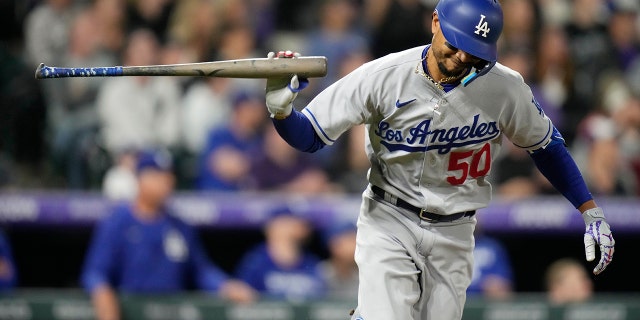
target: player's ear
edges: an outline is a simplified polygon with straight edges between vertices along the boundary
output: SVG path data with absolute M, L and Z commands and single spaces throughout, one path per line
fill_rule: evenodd
M 432 34 L 434 34 L 439 31 L 439 19 L 437 13 L 438 12 L 434 10 L 432 14 L 432 24 L 431 28 Z

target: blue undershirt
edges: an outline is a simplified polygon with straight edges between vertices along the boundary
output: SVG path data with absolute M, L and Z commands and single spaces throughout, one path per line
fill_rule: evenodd
M 558 132 L 556 128 L 554 128 L 553 138 L 547 146 L 530 153 L 530 155 L 538 169 L 554 187 L 559 192 L 572 203 L 576 209 L 586 202 L 593 199 L 575 162 L 567 150 L 563 139 Z
M 272 119 L 274 126 L 281 137 L 293 147 L 301 151 L 312 153 L 324 147 L 325 144 L 316 133 L 310 121 L 300 112 L 294 109 L 290 115 L 286 118 L 281 120 Z

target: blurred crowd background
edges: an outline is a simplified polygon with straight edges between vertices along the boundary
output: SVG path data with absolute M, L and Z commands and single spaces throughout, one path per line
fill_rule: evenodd
M 263 80 L 200 78 L 83 78 L 34 81 L 34 68 L 41 62 L 51 66 L 98 66 L 166 64 L 263 57 L 270 51 L 293 50 L 305 55 L 321 55 L 329 58 L 329 76 L 312 80 L 295 102 L 300 109 L 319 91 L 366 61 L 400 50 L 431 42 L 431 16 L 436 0 L 317 0 L 313 1 L 265 0 L 33 0 L 29 1 L 3 1 L 0 12 L 7 27 L 2 29 L 0 111 L 0 187 L 12 189 L 60 189 L 103 190 L 111 197 L 130 197 L 131 174 L 137 151 L 150 147 L 167 149 L 174 155 L 180 190 L 295 190 L 299 192 L 361 193 L 369 163 L 364 154 L 362 128 L 355 128 L 335 145 L 310 157 L 293 151 L 274 134 L 265 116 Z M 499 62 L 518 70 L 532 87 L 535 96 L 564 136 L 594 193 L 608 195 L 638 195 L 640 176 L 640 27 L 637 0 L 503 0 L 504 29 L 500 42 Z M 540 175 L 524 153 L 507 145 L 493 171 L 496 193 L 510 198 L 554 192 Z
M 364 128 L 355 127 L 333 145 L 310 156 L 293 150 L 273 130 L 264 103 L 264 80 L 178 77 L 85 78 L 34 80 L 37 64 L 72 67 L 167 64 L 264 57 L 271 51 L 290 50 L 306 55 L 327 56 L 329 64 L 328 76 L 314 79 L 295 101 L 296 108 L 303 108 L 318 92 L 365 62 L 398 51 L 431 42 L 431 16 L 437 0 L 23 0 L 0 2 L 1 39 L 0 58 L 0 189 L 7 191 L 43 190 L 66 191 L 97 191 L 114 200 L 136 200 L 138 185 L 136 170 L 141 150 L 161 149 L 170 153 L 178 191 L 229 192 L 253 191 L 310 194 L 358 194 L 364 190 L 369 163 L 364 152 Z M 499 43 L 499 61 L 521 73 L 545 112 L 560 130 L 595 196 L 639 197 L 640 193 L 640 5 L 637 0 L 500 0 L 504 13 L 504 30 Z M 535 167 L 527 154 L 506 141 L 497 163 L 491 167 L 496 196 L 510 200 L 556 193 Z M 515 288 L 508 254 L 498 241 L 482 238 L 479 232 L 476 275 L 490 274 L 494 297 L 508 296 Z M 354 232 L 346 226 L 336 226 L 323 236 L 348 234 L 349 238 L 322 241 L 324 256 L 337 258 L 337 272 L 344 271 L 349 278 L 334 277 L 333 287 L 352 296 L 357 283 L 353 271 Z M 578 267 L 573 277 L 562 273 L 581 263 L 563 260 L 546 275 L 549 290 L 561 286 L 556 283 L 576 281 L 558 291 L 578 294 L 577 300 L 590 296 L 593 287 L 586 273 Z M 264 238 L 273 233 L 274 243 L 303 241 L 311 231 L 305 223 L 287 221 L 279 224 L 277 232 L 266 226 Z M 259 252 L 249 252 L 242 269 L 248 283 L 257 288 L 254 266 L 263 263 Z M 1 257 L 9 248 L 0 251 L 0 279 L 12 271 Z M 290 255 L 319 262 L 299 251 L 283 254 L 285 262 Z M 300 294 L 312 294 L 315 284 L 310 280 Z M 73 277 L 81 271 L 76 258 Z M 31 238 L 14 233 L 14 240 Z M 290 287 L 287 282 L 276 282 L 275 286 Z M 471 290 L 486 290 L 479 285 Z

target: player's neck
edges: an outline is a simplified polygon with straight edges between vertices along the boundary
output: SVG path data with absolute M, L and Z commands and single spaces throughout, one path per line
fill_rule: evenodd
M 289 243 L 278 241 L 269 241 L 267 248 L 270 256 L 277 264 L 281 266 L 290 267 L 298 264 L 301 258 L 301 253 L 298 247 Z
M 434 81 L 439 82 L 444 78 L 437 65 L 437 62 L 434 55 L 433 51 L 430 47 L 426 53 L 425 59 L 426 59 L 427 70 L 425 70 L 427 73 Z
M 460 79 L 470 70 L 468 70 L 461 74 L 456 76 L 446 76 L 441 72 L 436 58 L 431 47 L 426 51 L 426 56 L 422 58 L 426 60 L 427 70 L 424 70 L 430 78 L 435 82 L 441 85 L 447 83 L 457 83 L 459 79 Z
M 151 202 L 143 200 L 139 198 L 134 202 L 134 215 L 139 219 L 143 221 L 152 221 L 157 219 L 160 215 L 160 209 L 161 205 L 155 204 Z

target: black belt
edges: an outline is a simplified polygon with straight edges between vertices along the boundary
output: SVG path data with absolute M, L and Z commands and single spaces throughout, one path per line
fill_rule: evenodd
M 471 211 L 460 212 L 449 215 L 442 215 L 426 211 L 424 209 L 414 206 L 407 202 L 390 194 L 379 187 L 372 185 L 371 188 L 374 194 L 375 194 L 386 201 L 399 207 L 403 208 L 412 212 L 416 214 L 421 219 L 430 222 L 449 222 L 454 221 L 463 217 L 468 217 L 473 216 L 476 212 L 475 210 Z M 395 203 L 392 201 L 389 199 L 395 199 Z

